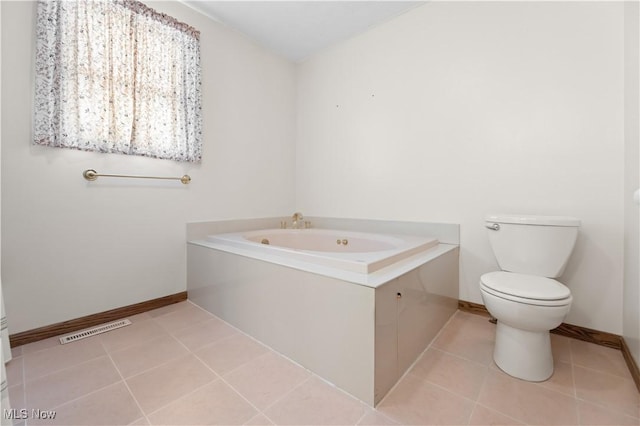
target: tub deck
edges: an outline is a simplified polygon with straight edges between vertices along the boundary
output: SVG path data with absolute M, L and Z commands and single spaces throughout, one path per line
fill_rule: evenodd
M 189 244 L 229 253 L 294 269 L 321 275 L 374 288 L 384 284 L 411 270 L 452 250 L 457 250 L 458 245 L 439 243 L 428 249 L 408 256 L 401 260 L 370 273 L 366 273 L 336 268 L 329 264 L 319 264 L 315 262 L 309 262 L 309 257 L 304 254 L 300 255 L 296 254 L 289 256 L 284 256 L 275 252 L 250 250 L 245 248 L 227 244 L 222 244 L 205 239 L 189 241 Z

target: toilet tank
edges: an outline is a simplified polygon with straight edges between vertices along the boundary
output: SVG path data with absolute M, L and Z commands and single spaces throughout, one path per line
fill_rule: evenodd
M 485 221 L 490 243 L 499 266 L 501 270 L 552 278 L 559 277 L 563 273 L 576 242 L 580 220 L 572 217 L 554 216 L 510 215 L 489 215 L 485 217 Z

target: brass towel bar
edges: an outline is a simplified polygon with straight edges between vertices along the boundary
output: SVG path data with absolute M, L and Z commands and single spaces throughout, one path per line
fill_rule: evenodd
M 91 181 L 95 181 L 99 177 L 109 177 L 128 178 L 151 179 L 174 180 L 179 180 L 181 183 L 186 184 L 190 183 L 191 179 L 189 175 L 184 175 L 181 177 L 168 177 L 146 176 L 132 175 L 110 174 L 100 174 L 92 169 L 88 169 L 83 172 L 83 176 L 86 180 Z

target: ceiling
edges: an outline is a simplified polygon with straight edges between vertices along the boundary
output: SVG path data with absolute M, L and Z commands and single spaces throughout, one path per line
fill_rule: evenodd
M 295 62 L 299 62 L 329 46 L 352 37 L 368 29 L 391 19 L 415 7 L 422 5 L 424 1 L 231 1 L 181 0 L 186 4 L 216 20 L 246 35 L 262 46 Z

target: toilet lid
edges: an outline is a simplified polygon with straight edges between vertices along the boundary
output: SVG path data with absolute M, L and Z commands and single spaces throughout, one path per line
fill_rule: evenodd
M 497 292 L 526 299 L 541 300 L 546 301 L 568 299 L 571 295 L 570 291 L 564 284 L 552 279 L 543 277 L 500 271 L 484 274 L 481 278 L 481 282 L 488 288 Z

